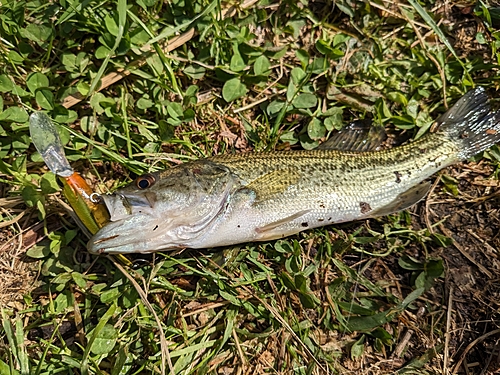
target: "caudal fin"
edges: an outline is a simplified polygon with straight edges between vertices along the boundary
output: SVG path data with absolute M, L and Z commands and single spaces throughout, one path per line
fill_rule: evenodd
M 492 112 L 488 101 L 488 97 L 483 87 L 477 87 L 469 92 L 456 102 L 454 106 L 445 113 L 437 120 L 439 132 L 444 133 L 456 142 L 461 145 L 461 151 L 458 156 L 464 160 L 481 152 L 500 141 L 500 112 Z

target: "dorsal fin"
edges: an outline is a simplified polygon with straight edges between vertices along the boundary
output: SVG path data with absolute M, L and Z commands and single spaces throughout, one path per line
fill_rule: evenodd
M 350 151 L 361 152 L 374 151 L 378 149 L 386 138 L 385 129 L 381 126 L 374 126 L 365 120 L 358 120 L 351 123 L 331 136 L 329 140 L 320 145 L 317 149 L 324 150 L 329 150 Z

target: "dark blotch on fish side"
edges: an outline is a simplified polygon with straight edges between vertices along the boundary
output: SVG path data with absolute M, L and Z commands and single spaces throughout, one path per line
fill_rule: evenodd
M 364 202 L 360 202 L 361 213 L 364 214 L 365 214 L 372 210 L 370 205 L 368 203 Z
M 393 173 L 395 173 L 396 179 L 396 183 L 400 183 L 401 181 L 401 176 L 402 176 L 400 172 L 396 171 Z
M 156 231 L 158 229 L 158 225 L 156 225 L 153 229 L 153 231 Z
M 304 222 L 300 224 L 302 225 L 300 226 L 304 227 L 308 227 L 309 224 L 306 222 Z

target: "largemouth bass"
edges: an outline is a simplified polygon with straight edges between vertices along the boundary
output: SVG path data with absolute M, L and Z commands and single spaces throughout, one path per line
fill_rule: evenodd
M 142 253 L 183 248 L 207 248 L 253 241 L 267 241 L 291 235 L 307 229 L 338 223 L 386 215 L 410 207 L 426 195 L 430 184 L 423 181 L 441 169 L 477 154 L 500 140 L 500 112 L 491 112 L 484 89 L 478 88 L 469 92 L 437 120 L 437 130 L 405 145 L 386 150 L 365 152 L 325 149 L 306 151 L 292 151 L 222 155 L 183 164 L 161 172 L 148 174 L 140 177 L 128 187 L 117 190 L 114 194 L 102 196 L 111 216 L 111 222 L 105 225 L 89 242 L 88 248 L 91 253 Z

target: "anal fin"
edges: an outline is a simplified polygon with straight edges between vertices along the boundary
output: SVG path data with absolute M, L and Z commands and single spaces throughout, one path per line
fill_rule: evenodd
M 375 217 L 388 215 L 408 208 L 419 202 L 421 200 L 426 196 L 431 186 L 430 182 L 423 182 L 400 194 L 392 201 L 392 202 L 385 206 L 377 209 L 370 213 L 370 217 Z
M 275 231 L 275 229 L 296 219 L 310 212 L 310 210 L 304 210 L 296 213 L 287 217 L 257 228 L 254 230 L 258 233 L 257 238 L 259 241 L 276 239 L 281 237 L 282 232 Z

